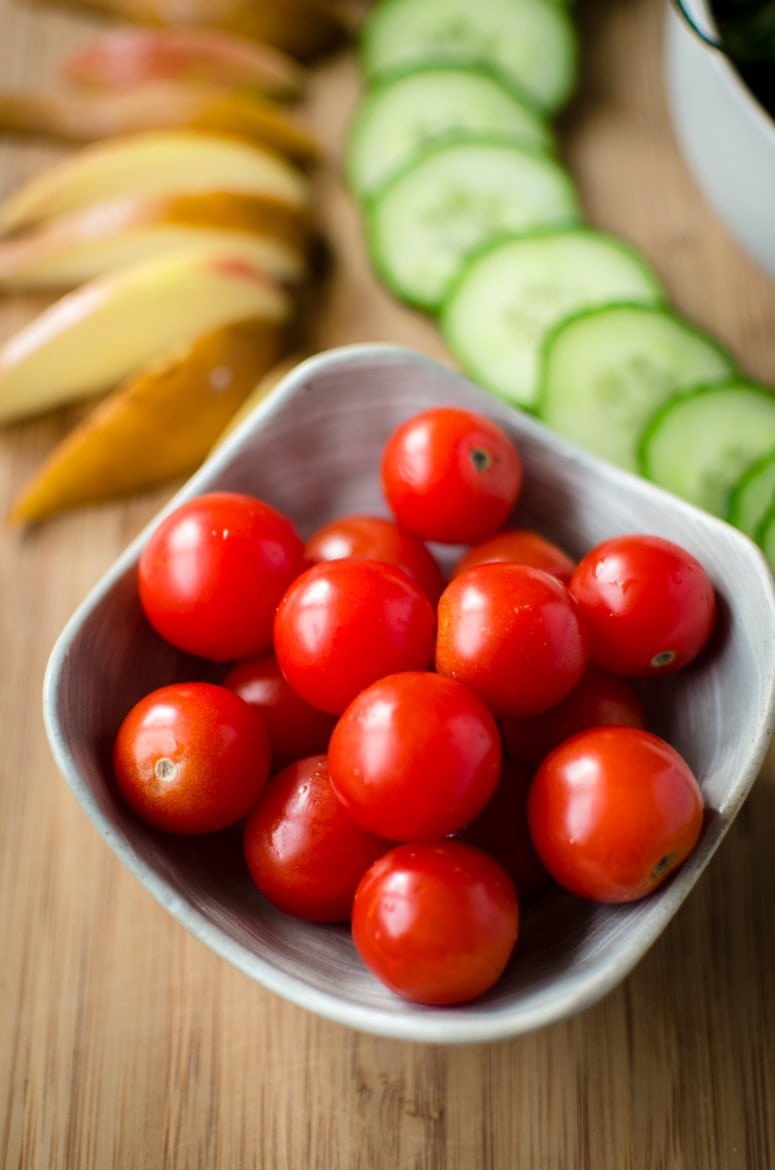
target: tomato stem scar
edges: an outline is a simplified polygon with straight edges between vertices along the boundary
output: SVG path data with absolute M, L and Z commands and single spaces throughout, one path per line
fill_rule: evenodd
M 676 654 L 674 650 L 663 650 L 652 657 L 650 664 L 656 668 L 668 666 L 674 661 Z
M 154 767 L 154 771 L 157 778 L 162 781 L 169 781 L 174 779 L 177 775 L 179 768 L 178 764 L 166 756 L 157 760 Z
M 666 854 L 656 864 L 651 871 L 650 880 L 658 879 L 660 877 L 671 867 L 674 855 L 672 854 Z
M 487 471 L 492 464 L 492 459 L 490 453 L 486 450 L 482 448 L 472 448 L 470 452 L 471 459 L 477 471 Z

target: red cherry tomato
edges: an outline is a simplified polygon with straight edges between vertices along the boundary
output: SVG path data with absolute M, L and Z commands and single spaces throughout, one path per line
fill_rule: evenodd
M 549 875 L 535 851 L 529 831 L 527 817 L 527 798 L 532 776 L 508 760 L 504 760 L 497 787 L 492 797 L 479 815 L 458 835 L 458 839 L 479 847 L 499 862 L 509 874 L 514 883 L 521 906 L 533 901 L 549 882 Z
M 336 519 L 323 526 L 307 541 L 306 552 L 310 562 L 329 561 L 351 556 L 380 561 L 401 569 L 412 578 L 435 605 L 444 586 L 444 580 L 438 563 L 422 541 L 390 520 L 374 516 L 354 515 Z
M 216 661 L 224 661 L 248 656 L 266 649 L 271 643 L 274 612 L 281 595 L 304 565 L 304 546 L 291 521 L 263 501 L 237 493 L 220 492 L 203 495 L 186 502 L 169 514 L 152 534 L 141 555 L 139 565 L 139 591 L 141 604 L 150 622 L 162 637 L 185 652 Z
M 527 719 L 505 719 L 500 723 L 506 754 L 513 760 L 530 769 L 536 768 L 550 751 L 566 739 L 580 731 L 603 725 L 623 725 L 644 728 L 646 724 L 646 714 L 643 701 L 630 683 L 621 677 L 610 674 L 590 665 L 577 686 L 555 706 L 540 714 Z
M 439 600 L 436 669 L 465 683 L 486 702 L 497 716 L 523 717 L 544 711 L 561 700 L 579 682 L 588 662 L 587 643 L 575 603 L 562 583 L 543 571 L 509 563 L 494 563 L 477 566 L 452 579 Z
M 570 588 L 580 607 L 590 636 L 591 654 L 595 662 L 611 672 L 633 677 L 671 673 L 689 664 L 706 645 L 714 625 L 716 608 L 713 584 L 699 561 L 680 546 L 656 536 L 636 535 L 613 538 L 598 545 L 584 556 L 573 573 Z
M 576 563 L 564 550 L 538 533 L 531 530 L 519 529 L 509 529 L 496 534 L 487 540 L 480 542 L 469 549 L 456 564 L 452 572 L 453 576 L 481 564 L 497 562 L 517 563 L 544 570 L 568 585 Z
M 139 816 L 153 826 L 176 834 L 193 835 L 217 831 L 239 821 L 255 804 L 269 775 L 269 742 L 260 715 L 233 692 L 214 684 L 195 682 L 163 686 L 144 697 L 132 708 L 119 727 L 114 746 L 114 765 L 117 784 L 124 798 Z
M 355 945 L 367 969 L 396 994 L 413 1002 L 440 1005 L 460 1004 L 479 997 L 496 983 L 506 966 L 518 936 L 519 914 L 513 883 L 501 865 L 477 848 L 455 841 L 396 846 L 373 864 L 358 886 L 353 905 L 352 928 Z
M 436 615 L 424 592 L 402 571 L 376 561 L 349 558 L 316 564 L 295 579 L 281 601 L 276 614 L 274 635 L 275 651 L 280 668 L 293 689 L 311 705 L 336 715 L 365 687 L 382 676 L 401 670 L 424 669 L 432 658 Z
M 475 412 L 443 406 L 417 414 L 396 428 L 385 445 L 381 466 L 383 492 L 399 524 L 422 539 L 446 543 L 472 543 L 491 535 L 502 525 L 514 508 L 522 484 L 522 464 L 513 442 L 501 427 Z
M 332 791 L 325 756 L 318 755 L 295 762 L 271 778 L 260 801 L 246 822 L 244 834 L 244 851 L 249 870 L 259 890 L 273 905 L 287 913 L 309 921 L 340 922 L 349 919 L 354 893 L 360 880 L 373 861 L 390 847 L 389 843 L 369 833 L 354 822 Z
M 235 692 L 244 700 L 258 709 L 262 716 L 269 738 L 271 749 L 272 770 L 277 771 L 296 760 L 325 752 L 335 723 L 334 717 L 311 706 L 295 693 L 283 676 L 273 652 L 267 651 L 261 655 L 235 663 L 222 680 L 222 684 Z
M 459 830 L 479 812 L 495 790 L 503 754 L 496 722 L 484 704 L 462 684 L 429 672 L 406 672 L 382 678 L 358 695 L 340 718 L 329 744 L 329 764 L 332 786 L 352 816 L 372 832 L 394 840 L 431 840 Z
M 661 884 L 690 854 L 699 837 L 703 819 L 703 799 L 697 780 L 679 753 L 661 738 L 639 728 L 607 727 L 579 733 L 555 749 L 536 772 L 528 798 L 528 820 L 536 852 L 557 882 L 574 894 L 600 902 L 628 902 L 645 896 Z

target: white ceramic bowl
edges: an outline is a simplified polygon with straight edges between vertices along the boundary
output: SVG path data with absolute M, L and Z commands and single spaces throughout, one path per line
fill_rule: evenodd
M 515 519 L 544 531 L 577 554 L 615 532 L 650 531 L 680 541 L 704 562 L 719 591 L 722 613 L 711 653 L 703 664 L 663 682 L 651 725 L 683 752 L 702 782 L 708 808 L 707 822 L 695 855 L 667 886 L 646 901 L 623 907 L 598 906 L 555 892 L 525 914 L 521 938 L 507 974 L 491 993 L 471 1005 L 447 1009 L 415 1007 L 393 996 L 361 967 L 346 928 L 311 926 L 274 911 L 261 899 L 247 876 L 236 831 L 194 841 L 162 835 L 139 823 L 116 796 L 110 770 L 111 742 L 122 716 L 143 693 L 164 682 L 199 675 L 202 667 L 162 644 L 141 615 L 134 585 L 138 555 L 154 522 L 128 549 L 73 616 L 53 650 L 45 681 L 45 722 L 57 764 L 90 819 L 114 851 L 179 922 L 250 977 L 293 1002 L 361 1030 L 435 1043 L 480 1041 L 513 1036 L 557 1020 L 593 1002 L 618 983 L 645 953 L 685 899 L 737 813 L 757 773 L 772 734 L 775 702 L 775 599 L 772 576 L 760 552 L 741 533 L 642 481 L 590 457 L 431 359 L 398 348 L 366 345 L 331 351 L 300 364 L 167 506 L 210 489 L 255 492 L 294 517 L 305 535 L 337 513 L 384 511 L 377 480 L 378 455 L 389 432 L 402 419 L 433 404 L 463 404 L 500 421 L 515 438 L 525 465 L 525 485 Z
M 752 95 L 724 54 L 701 41 L 673 4 L 667 0 L 664 46 L 667 93 L 675 132 L 688 166 L 710 206 L 750 257 L 775 280 L 775 122 Z M 691 11 L 702 30 L 716 31 L 707 0 L 691 0 Z

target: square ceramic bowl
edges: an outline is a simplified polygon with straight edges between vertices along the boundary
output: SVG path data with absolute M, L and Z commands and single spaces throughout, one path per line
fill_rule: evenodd
M 45 721 L 57 764 L 94 826 L 131 871 L 183 926 L 257 982 L 303 1007 L 358 1029 L 418 1041 L 456 1043 L 501 1039 L 538 1028 L 584 1008 L 613 988 L 638 962 L 679 908 L 716 849 L 754 782 L 774 727 L 775 599 L 771 574 L 759 551 L 737 531 L 626 473 L 589 457 L 438 363 L 408 350 L 368 345 L 329 351 L 297 366 L 164 509 L 210 489 L 254 492 L 294 517 L 304 536 L 335 515 L 353 511 L 385 513 L 376 476 L 380 449 L 397 422 L 434 404 L 455 404 L 481 411 L 500 422 L 515 439 L 524 461 L 525 484 L 514 520 L 540 529 L 577 555 L 604 538 L 631 530 L 653 532 L 681 542 L 705 563 L 720 593 L 721 617 L 713 646 L 703 663 L 661 683 L 651 725 L 682 751 L 702 782 L 709 813 L 701 841 L 692 858 L 667 886 L 646 900 L 622 908 L 589 904 L 559 892 L 546 897 L 524 915 L 521 937 L 509 969 L 491 993 L 470 1005 L 444 1009 L 413 1006 L 392 995 L 360 965 L 346 927 L 309 926 L 268 907 L 247 877 L 236 831 L 190 841 L 160 834 L 138 822 L 115 795 L 110 768 L 111 742 L 122 717 L 142 694 L 173 679 L 202 676 L 202 667 L 161 643 L 140 613 L 134 582 L 138 557 L 152 525 L 132 543 L 71 619 L 53 651 L 45 679 Z

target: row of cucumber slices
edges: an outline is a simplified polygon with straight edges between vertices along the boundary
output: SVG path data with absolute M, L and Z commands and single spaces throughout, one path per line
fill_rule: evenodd
M 586 224 L 575 183 L 557 155 L 552 120 L 573 93 L 577 78 L 577 36 L 571 6 L 560 0 L 378 0 L 362 25 L 359 60 L 365 90 L 348 132 L 345 176 L 362 213 L 366 245 L 375 272 L 398 300 L 435 316 L 453 358 L 470 378 L 594 453 L 645 477 L 738 526 L 761 545 L 775 566 L 775 392 L 742 374 L 730 352 L 670 307 L 661 282 L 648 263 L 624 241 Z

